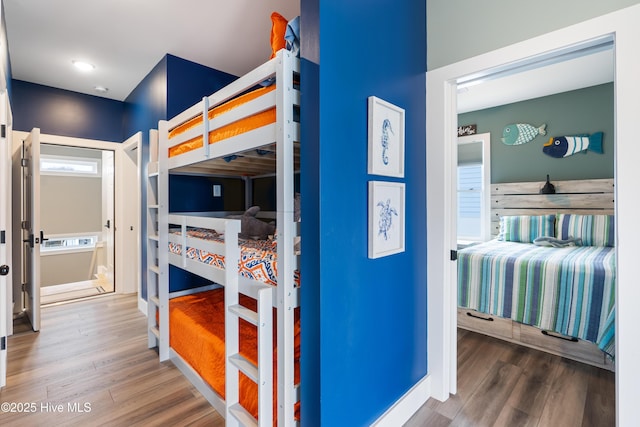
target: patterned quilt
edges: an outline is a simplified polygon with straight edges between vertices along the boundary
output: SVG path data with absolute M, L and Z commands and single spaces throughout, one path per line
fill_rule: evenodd
M 544 247 L 528 244 L 493 240 L 466 248 L 458 252 L 458 305 L 559 333 L 594 342 L 604 351 L 613 357 L 615 345 L 614 333 L 615 313 L 615 247 L 578 246 L 561 248 Z
M 239 272 L 244 277 L 266 283 L 273 286 L 277 285 L 277 242 L 273 240 L 255 240 L 238 238 L 240 250 Z M 188 246 L 186 253 L 187 258 L 195 260 L 223 269 L 225 268 L 224 256 Z M 191 237 L 224 243 L 223 236 L 212 230 L 188 227 L 187 235 Z M 182 255 L 182 244 L 169 242 L 169 251 L 177 255 Z M 297 288 L 300 284 L 300 275 L 297 269 L 294 273 L 294 283 Z M 170 233 L 180 235 L 180 230 L 171 230 Z

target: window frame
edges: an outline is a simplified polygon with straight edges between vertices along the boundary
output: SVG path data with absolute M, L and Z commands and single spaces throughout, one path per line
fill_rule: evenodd
M 40 159 L 40 175 L 61 176 L 88 177 L 101 178 L 102 174 L 102 164 L 101 159 L 97 158 L 46 154 L 41 154 Z M 79 170 L 52 170 L 45 167 L 42 165 L 47 161 L 62 163 L 69 165 L 70 167 L 77 166 L 88 165 L 92 167 L 91 172 L 86 172 Z

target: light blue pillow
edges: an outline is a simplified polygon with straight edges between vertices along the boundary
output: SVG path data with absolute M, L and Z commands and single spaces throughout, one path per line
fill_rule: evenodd
M 555 237 L 555 215 L 551 214 L 550 215 L 530 216 L 502 216 L 500 219 L 500 232 L 497 238 L 499 240 L 526 243 L 532 243 L 536 238 L 544 236 Z
M 613 247 L 615 244 L 615 223 L 613 215 L 591 215 L 569 214 L 559 214 L 556 227 L 556 234 L 559 239 L 581 239 L 580 246 L 597 246 L 602 247 L 606 246 Z

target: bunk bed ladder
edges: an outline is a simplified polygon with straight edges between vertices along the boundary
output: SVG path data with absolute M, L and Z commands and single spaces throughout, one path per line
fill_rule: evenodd
M 159 233 L 158 222 L 159 218 L 158 185 L 159 170 L 158 159 L 158 134 L 157 130 L 151 130 L 149 135 L 150 139 L 150 150 L 147 177 L 147 310 L 148 332 L 148 347 L 153 348 L 159 346 L 160 334 L 160 327 L 157 320 L 158 319 L 160 303 L 159 294 L 159 281 L 160 271 L 158 262 L 159 240 Z
M 273 289 L 266 285 L 258 287 L 257 296 L 257 312 L 247 308 L 239 304 L 238 271 L 230 268 L 226 268 L 225 301 L 226 310 L 225 317 L 225 335 L 226 369 L 225 388 L 226 410 L 225 418 L 227 426 L 250 426 L 263 427 L 272 426 L 273 422 L 273 322 L 272 318 L 273 302 Z M 239 353 L 239 327 L 241 319 L 250 323 L 257 328 L 258 346 L 258 363 L 256 366 Z M 257 420 L 239 403 L 239 375 L 240 371 L 258 385 L 258 418 Z M 226 242 L 225 265 L 230 266 L 233 261 L 236 266 L 239 256 L 239 249 L 237 245 Z M 239 231 L 239 222 L 234 222 L 233 228 L 227 227 L 225 231 L 225 236 L 232 236 L 233 240 Z
M 169 360 L 170 356 L 169 333 L 169 262 L 167 249 L 169 244 L 168 234 L 169 222 L 169 190 L 168 153 L 168 122 L 159 120 L 159 134 L 161 139 L 155 149 L 157 153 L 158 165 L 157 190 L 157 220 L 158 240 L 157 245 L 160 249 L 157 253 L 156 263 L 157 271 L 157 289 L 152 289 L 151 283 L 147 285 L 149 306 L 156 305 L 156 310 L 148 316 L 150 324 L 157 318 L 157 337 L 159 360 L 164 361 Z M 149 146 L 153 147 L 153 139 Z M 152 147 L 150 155 L 154 155 Z M 153 313 L 153 319 L 150 318 Z

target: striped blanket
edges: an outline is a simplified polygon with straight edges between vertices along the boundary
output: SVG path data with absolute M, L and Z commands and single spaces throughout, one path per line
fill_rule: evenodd
M 493 240 L 463 249 L 458 254 L 458 306 L 506 318 L 510 318 L 519 322 L 596 343 L 600 349 L 613 357 L 615 344 L 614 334 L 615 312 L 615 247 L 578 246 L 561 248 L 545 247 L 528 244 Z

